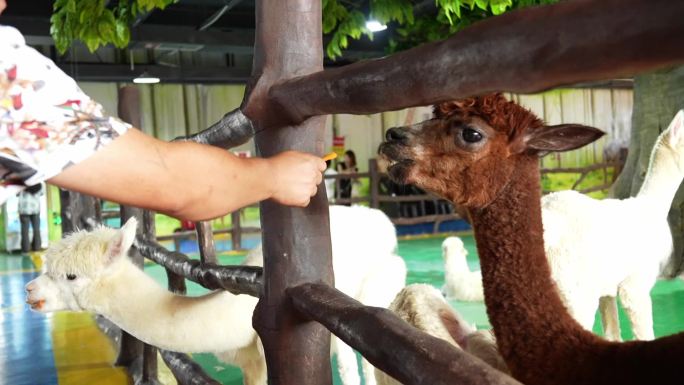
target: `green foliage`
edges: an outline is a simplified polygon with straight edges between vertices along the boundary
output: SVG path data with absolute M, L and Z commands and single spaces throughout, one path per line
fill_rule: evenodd
M 414 1 L 406 0 L 322 0 L 323 14 L 323 32 L 332 36 L 326 48 L 326 54 L 331 58 L 339 57 L 348 46 L 350 39 L 360 39 L 364 34 L 372 40 L 373 34 L 364 26 L 367 20 L 374 19 L 384 24 L 392 24 L 396 27 L 391 33 L 388 50 L 392 52 L 408 48 L 422 43 L 443 39 L 474 22 L 503 13 L 508 10 L 534 5 L 553 3 L 559 0 L 434 0 L 437 8 L 437 14 L 431 13 L 414 14 Z M 107 7 L 107 0 L 56 0 L 53 7 L 54 11 L 51 20 L 51 34 L 60 53 L 64 53 L 75 39 L 83 41 L 92 52 L 99 47 L 111 43 L 120 48 L 126 47 L 130 39 L 130 26 L 139 16 L 156 9 L 162 9 L 178 0 L 118 0 L 113 6 Z
M 112 9 L 107 8 L 107 0 L 56 0 L 53 6 L 54 13 L 51 18 L 51 33 L 58 51 L 63 54 L 75 40 L 83 41 L 91 52 L 95 51 L 98 47 L 111 43 L 120 48 L 126 47 L 130 39 L 130 24 L 134 22 L 137 17 L 158 8 L 162 9 L 178 0 L 119 0 Z
M 350 38 L 359 39 L 364 33 L 372 39 L 372 33 L 365 28 L 366 18 L 359 14 L 361 8 L 368 2 L 370 9 L 369 19 L 375 19 L 384 24 L 394 23 L 396 27 L 390 36 L 388 51 L 393 52 L 409 48 L 427 42 L 443 39 L 477 21 L 504 13 L 505 11 L 535 5 L 555 3 L 560 0 L 435 0 L 438 15 L 430 14 L 414 15 L 413 2 L 405 0 L 380 0 L 360 1 L 338 0 L 323 0 L 323 17 L 324 33 L 332 33 L 332 37 L 326 48 L 327 55 L 331 58 L 339 57 L 348 44 Z
M 568 190 L 572 189 L 575 182 L 580 178 L 581 174 L 577 173 L 547 173 L 542 175 L 541 180 L 542 190 L 545 192 L 550 192 Z M 580 191 L 586 189 L 602 185 L 613 180 L 614 169 L 609 168 L 605 175 L 603 170 L 595 170 L 590 172 L 580 183 L 575 189 Z M 607 197 L 607 189 L 592 192 L 587 195 L 597 199 L 602 199 Z
M 370 14 L 368 19 L 361 10 L 362 2 L 353 2 L 341 0 L 323 0 L 323 33 L 332 33 L 332 37 L 326 48 L 326 54 L 331 58 L 342 56 L 342 50 L 347 48 L 349 39 L 358 39 L 364 34 L 372 39 L 373 35 L 365 26 L 367 20 L 374 19 L 384 24 L 395 21 L 399 24 L 414 23 L 413 4 L 408 0 L 369 0 Z

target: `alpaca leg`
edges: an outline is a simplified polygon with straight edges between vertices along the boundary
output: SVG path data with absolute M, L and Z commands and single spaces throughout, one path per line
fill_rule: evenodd
M 357 385 L 361 383 L 361 380 L 358 371 L 358 364 L 356 355 L 352 348 L 337 338 L 333 336 L 333 350 L 337 357 L 337 364 L 340 377 L 343 385 Z
M 250 374 L 251 367 L 250 370 L 243 370 L 243 379 L 244 385 L 267 385 L 267 380 L 266 371 L 259 369 L 254 368 L 255 372 Z
M 262 357 L 260 359 L 241 362 L 239 366 L 242 372 L 244 385 L 267 385 L 267 371 L 265 361 Z
M 612 341 L 621 341 L 621 337 L 619 319 L 617 305 L 617 298 L 614 296 L 605 296 L 600 298 L 599 303 L 604 335 L 605 338 Z
M 630 321 L 635 339 L 640 340 L 654 340 L 652 312 L 652 304 L 650 294 L 650 287 L 643 287 L 648 285 L 641 285 L 637 286 L 627 285 L 619 287 L 619 295 L 626 313 Z
M 375 371 L 375 367 L 369 362 L 364 358 L 363 357 L 361 362 L 365 385 L 376 385 Z

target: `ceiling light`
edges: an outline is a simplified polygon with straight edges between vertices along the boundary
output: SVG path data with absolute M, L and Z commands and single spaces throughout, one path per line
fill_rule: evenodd
M 379 21 L 375 20 L 370 20 L 366 22 L 366 28 L 372 32 L 378 32 L 387 29 L 387 25 L 381 24 Z
M 159 83 L 160 79 L 158 77 L 154 77 L 150 76 L 147 72 L 143 72 L 141 75 L 133 79 L 133 82 L 137 84 L 152 84 Z

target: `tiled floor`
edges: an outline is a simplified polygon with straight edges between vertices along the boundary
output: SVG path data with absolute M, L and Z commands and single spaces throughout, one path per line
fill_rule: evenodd
M 30 312 L 24 303 L 24 284 L 38 275 L 28 257 L 0 255 L 0 385 L 119 385 L 128 384 L 124 370 L 111 366 L 116 356 L 110 341 L 99 330 L 89 314 L 63 312 L 47 316 Z M 444 281 L 441 253 L 442 236 L 399 241 L 399 253 L 406 260 L 409 271 L 408 283 L 419 282 L 429 283 L 439 288 Z M 657 336 L 667 335 L 684 330 L 684 282 L 680 280 L 658 282 L 652 293 L 654 308 L 654 328 Z M 212 354 L 195 354 L 195 358 L 209 374 L 223 384 L 238 385 L 242 383 L 240 371 L 220 362 Z M 482 328 L 489 327 L 483 303 L 452 302 L 453 306 L 469 321 Z M 471 268 L 479 268 L 472 235 L 463 237 L 470 254 L 468 260 Z M 166 277 L 162 268 L 158 266 L 147 266 L 145 271 L 165 286 Z M 624 339 L 631 339 L 631 332 L 625 317 L 621 313 L 621 323 Z M 241 262 L 242 256 L 221 256 L 221 263 L 232 264 Z M 190 283 L 188 287 L 190 296 L 200 294 L 205 289 Z M 339 379 L 335 378 L 334 383 L 339 385 Z M 598 322 L 594 330 L 599 330 Z
M 57 373 L 55 367 L 52 347 L 51 324 L 52 317 L 47 317 L 43 315 L 27 311 L 27 307 L 24 302 L 24 285 L 37 275 L 29 258 L 13 256 L 0 256 L 0 384 L 11 384 L 42 385 L 57 384 Z

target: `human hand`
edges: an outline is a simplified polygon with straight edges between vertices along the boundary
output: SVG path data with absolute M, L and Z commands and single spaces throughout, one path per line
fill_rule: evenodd
M 271 198 L 280 203 L 285 205 L 305 207 L 309 204 L 311 197 L 315 195 L 317 191 L 317 187 L 322 181 L 322 173 L 326 168 L 326 163 L 319 157 L 304 153 L 293 151 L 287 151 L 267 159 L 272 178 L 273 187 Z

